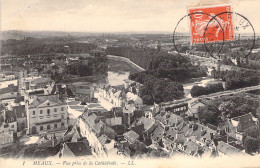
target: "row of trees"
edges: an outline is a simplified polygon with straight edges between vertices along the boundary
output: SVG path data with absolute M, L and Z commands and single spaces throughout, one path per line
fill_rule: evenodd
M 1 46 L 2 49 L 1 52 L 2 55 L 7 54 L 14 55 L 18 55 L 39 54 L 45 54 L 66 53 L 86 53 L 98 47 L 94 44 L 88 43 L 80 43 L 76 41 L 78 40 L 72 39 L 68 39 L 64 41 L 64 39 L 58 39 L 60 40 L 48 38 L 39 39 L 37 38 L 29 38 L 31 39 L 19 40 L 12 40 L 2 41 Z M 64 46 L 69 46 L 69 48 L 65 48 Z
M 248 70 L 230 70 L 228 71 L 214 71 L 213 76 L 215 79 L 219 79 L 219 78 L 226 82 L 226 86 L 228 90 L 236 89 L 246 87 L 252 86 L 259 85 L 260 81 L 260 73 L 256 71 Z
M 191 91 L 190 92 L 192 97 L 197 97 L 203 95 L 205 95 L 218 92 L 223 91 L 224 91 L 224 89 L 222 83 L 219 83 L 215 84 L 211 84 L 205 87 L 196 85 L 192 87 Z
M 207 76 L 206 69 L 199 66 L 195 66 L 191 64 L 190 60 L 178 55 L 174 55 L 166 54 L 165 55 L 159 56 L 150 61 L 148 68 L 148 72 L 149 71 L 154 75 L 158 77 L 164 78 L 168 78 L 174 81 L 181 82 L 182 82 L 191 78 L 194 78 L 203 77 Z
M 182 85 L 179 84 L 168 79 L 162 79 L 158 78 L 153 75 L 146 72 L 141 72 L 141 73 L 130 75 L 129 78 L 143 84 L 140 89 L 140 96 L 145 104 L 149 104 L 150 105 L 154 103 L 154 102 L 159 103 L 169 101 L 173 101 L 171 100 L 183 98 L 184 94 L 184 90 Z

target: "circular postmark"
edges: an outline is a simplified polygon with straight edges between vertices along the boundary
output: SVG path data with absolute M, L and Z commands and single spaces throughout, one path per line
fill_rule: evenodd
M 209 57 L 210 56 L 216 58 L 209 52 L 208 52 L 203 43 L 208 40 L 207 34 L 205 34 L 206 27 L 208 26 L 208 31 L 209 29 L 217 27 L 217 35 L 219 35 L 220 40 L 219 40 L 222 45 L 224 45 L 224 31 L 220 22 L 211 15 L 206 13 L 200 12 L 195 12 L 188 14 L 181 18 L 178 22 L 174 30 L 173 35 L 173 41 L 175 50 L 181 55 L 182 54 L 188 54 L 186 53 L 192 54 Z M 215 23 L 211 22 L 211 27 L 207 25 L 210 20 L 215 20 Z M 206 18 L 212 18 L 207 20 L 205 20 L 207 21 L 200 19 L 206 16 Z M 219 49 L 217 55 L 221 52 L 221 49 Z M 196 36 L 200 38 L 196 38 L 193 36 Z M 186 25 L 190 25 L 190 27 L 188 26 Z
M 212 57 L 215 59 L 220 59 L 223 57 L 228 57 L 232 59 L 239 58 L 237 57 L 247 58 L 252 51 L 254 47 L 255 43 L 255 32 L 253 26 L 249 20 L 244 16 L 238 13 L 232 12 L 224 12 L 214 15 L 201 12 L 196 12 L 183 16 L 178 22 L 174 30 L 173 35 L 173 40 L 175 51 L 181 55 L 186 54 L 197 55 L 207 57 Z M 197 35 L 203 36 L 203 38 L 198 38 L 197 40 L 193 37 L 191 37 Z M 202 16 L 206 16 L 211 19 L 205 20 L 201 20 Z M 195 29 L 197 34 L 192 34 Z M 196 19 L 196 23 L 192 21 Z M 185 22 L 185 18 L 187 21 Z
M 223 56 L 228 57 L 234 59 L 240 57 L 245 58 L 247 59 L 249 55 L 252 51 L 254 47 L 255 43 L 255 31 L 253 26 L 249 20 L 244 16 L 238 13 L 234 12 L 222 12 L 212 17 L 208 23 L 204 32 L 204 38 L 207 37 L 207 33 L 209 25 L 216 20 L 221 20 L 220 23 L 221 21 L 222 26 L 224 35 L 223 42 L 222 44 L 214 43 L 216 44 L 207 43 L 204 39 L 204 45 L 208 53 L 212 56 L 213 56 L 213 52 L 218 48 L 219 48 L 219 59 Z M 226 16 L 229 18 L 233 18 L 232 22 L 222 22 L 223 20 L 222 18 Z M 231 37 L 230 39 L 226 38 L 227 36 Z

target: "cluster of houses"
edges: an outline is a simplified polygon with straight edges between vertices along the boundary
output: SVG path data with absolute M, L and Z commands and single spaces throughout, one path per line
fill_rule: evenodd
M 17 85 L 12 84 L 0 90 L 5 94 L 1 94 L 0 113 L 1 117 L 0 124 L 0 128 L 1 146 L 9 145 L 17 139 L 23 135 L 28 134 L 38 134 L 44 132 L 53 132 L 61 130 L 66 130 L 68 127 L 68 116 L 67 103 L 59 95 L 52 93 L 53 88 L 55 83 L 52 79 L 48 78 L 44 78 L 39 76 L 34 75 L 28 75 L 25 73 L 19 75 Z M 12 95 L 14 96 L 7 96 Z
M 125 86 L 119 86 L 115 87 L 111 86 L 103 87 L 99 89 L 99 101 L 104 101 L 108 105 L 108 111 L 95 111 L 87 110 L 79 119 L 80 134 L 87 139 L 91 147 L 91 151 L 98 156 L 108 156 L 112 151 L 116 151 L 125 155 L 130 155 L 124 150 L 120 150 L 120 146 L 127 144 L 144 143 L 149 148 L 154 148 L 166 151 L 171 155 L 176 154 L 186 155 L 198 157 L 225 156 L 240 155 L 247 155 L 244 150 L 242 142 L 243 138 L 249 133 L 248 130 L 254 130 L 259 132 L 259 121 L 251 113 L 238 117 L 229 119 L 222 127 L 217 127 L 209 124 L 205 125 L 200 124 L 193 119 L 198 119 L 198 113 L 200 108 L 206 105 L 197 99 L 190 99 L 159 104 L 154 104 L 150 109 L 142 105 L 142 101 L 139 99 L 138 92 L 134 92 L 132 86 L 137 85 L 129 85 L 129 81 L 125 81 Z
M 143 105 L 143 101 L 142 100 L 139 96 L 140 84 L 133 81 L 126 79 L 124 85 L 115 86 L 105 85 L 98 90 L 98 101 L 108 110 L 109 110 L 113 107 L 124 107 L 129 105 L 127 104 L 132 104 L 137 108 L 138 108 Z

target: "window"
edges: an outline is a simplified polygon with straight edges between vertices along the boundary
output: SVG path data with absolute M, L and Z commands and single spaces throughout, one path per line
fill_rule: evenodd
M 61 107 L 61 111 L 64 111 L 64 109 L 65 108 Z
M 50 125 L 47 125 L 47 129 L 49 130 L 50 129 Z
M 40 114 L 44 113 L 42 112 L 44 111 L 40 110 Z
M 229 132 L 230 130 L 229 131 L 229 127 L 226 127 L 226 132 L 230 133 Z
M 64 126 L 64 123 L 62 121 L 61 126 Z
M 43 129 L 43 126 L 40 126 L 40 131 L 44 130 Z
M 47 115 L 50 115 L 50 109 L 47 109 Z
M 33 111 L 33 115 L 35 115 L 35 111 Z
M 61 119 L 64 119 L 64 115 L 61 115 Z
M 57 112 L 57 110 L 58 109 L 54 108 L 54 112 Z
M 11 125 L 11 128 L 14 128 L 14 125 Z
M 54 128 L 57 128 L 57 124 L 54 124 Z

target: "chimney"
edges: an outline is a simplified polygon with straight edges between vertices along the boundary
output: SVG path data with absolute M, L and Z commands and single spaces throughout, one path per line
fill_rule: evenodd
M 221 59 L 218 59 L 217 66 L 217 70 L 219 73 L 221 64 Z
M 55 147 L 54 135 L 53 137 L 52 135 L 51 140 L 52 147 Z

